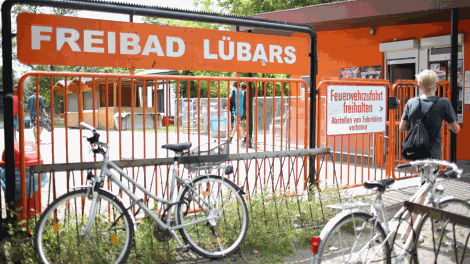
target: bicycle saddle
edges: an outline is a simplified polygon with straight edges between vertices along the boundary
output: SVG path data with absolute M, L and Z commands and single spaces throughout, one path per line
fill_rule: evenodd
M 390 178 L 386 179 L 377 181 L 368 181 L 364 182 L 364 187 L 367 189 L 371 189 L 376 188 L 381 192 L 385 191 L 386 188 L 395 182 L 396 181 L 392 178 Z
M 162 148 L 168 149 L 174 151 L 183 151 L 189 149 L 192 145 L 192 143 L 190 142 L 186 142 L 184 143 L 168 144 L 162 145 Z

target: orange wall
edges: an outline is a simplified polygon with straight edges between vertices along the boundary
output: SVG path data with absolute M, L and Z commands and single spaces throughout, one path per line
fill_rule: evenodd
M 379 44 L 388 42 L 415 39 L 445 35 L 449 35 L 451 28 L 451 22 L 445 22 L 425 24 L 401 25 L 390 27 L 377 27 L 375 36 L 370 36 L 369 28 L 350 29 L 334 31 L 323 31 L 317 33 L 318 39 L 317 43 L 318 59 L 318 66 L 317 85 L 321 80 L 328 79 L 335 79 L 339 78 L 341 68 L 381 65 L 383 74 L 384 54 L 379 51 Z M 470 146 L 470 105 L 464 105 L 464 110 L 463 117 L 464 121 L 460 132 L 457 136 L 457 159 L 470 160 L 470 152 L 466 151 L 462 146 Z M 470 33 L 470 20 L 459 21 L 459 32 L 464 34 L 465 44 L 464 71 L 470 71 Z

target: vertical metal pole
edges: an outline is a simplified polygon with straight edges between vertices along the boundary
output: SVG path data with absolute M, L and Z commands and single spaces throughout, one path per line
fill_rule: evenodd
M 451 102 L 453 107 L 455 111 L 457 110 L 458 100 L 458 93 L 457 74 L 458 52 L 458 33 L 459 11 L 456 7 L 451 10 L 451 71 Z M 456 162 L 456 149 L 457 143 L 456 145 L 457 138 L 455 133 L 451 133 L 450 140 L 450 161 Z
M 311 53 L 309 54 L 310 58 L 310 119 L 310 133 L 309 137 L 310 143 L 309 145 L 310 149 L 316 148 L 315 142 L 316 134 L 316 98 L 317 94 L 316 83 L 317 65 L 316 50 L 316 36 L 311 36 L 310 40 L 311 42 Z M 309 156 L 309 187 L 311 188 L 315 185 L 317 181 L 315 177 L 315 167 L 314 156 Z
M 7 1 L 2 4 L 2 23 L 3 27 L 2 32 L 2 46 L 3 68 L 2 75 L 3 73 L 4 105 L 4 121 L 5 167 L 5 183 L 6 187 L 5 192 L 5 201 L 7 205 L 7 216 L 6 219 L 7 222 L 13 222 L 13 217 L 8 212 L 9 211 L 15 211 L 15 169 L 14 146 L 13 121 L 13 84 L 12 80 L 13 76 L 12 59 L 12 52 L 11 15 L 11 9 L 12 5 Z

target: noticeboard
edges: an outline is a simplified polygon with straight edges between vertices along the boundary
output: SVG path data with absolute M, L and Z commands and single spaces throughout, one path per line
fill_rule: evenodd
M 387 107 L 386 86 L 361 86 L 339 85 L 327 85 L 326 116 L 326 125 L 327 135 L 340 135 L 355 134 L 385 132 L 385 128 Z

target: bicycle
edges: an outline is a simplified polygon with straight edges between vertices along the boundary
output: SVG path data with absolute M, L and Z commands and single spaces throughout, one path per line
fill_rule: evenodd
M 428 227 L 432 218 L 427 215 L 418 215 L 415 220 L 411 220 L 413 228 L 406 237 L 404 244 L 400 253 L 396 256 L 394 247 L 396 238 L 401 224 L 410 215 L 404 206 L 388 221 L 386 212 L 383 203 L 382 196 L 386 189 L 394 183 L 394 178 L 365 182 L 363 187 L 377 191 L 375 201 L 371 204 L 359 201 L 328 206 L 328 208 L 342 210 L 326 224 L 319 237 L 312 238 L 312 244 L 318 247 L 312 246 L 312 252 L 317 251 L 312 259 L 312 263 L 393 263 L 399 263 L 418 262 L 417 258 L 425 257 L 426 252 L 415 246 L 420 243 L 423 227 Z M 408 201 L 415 202 L 425 195 L 424 205 L 457 213 L 470 215 L 470 206 L 467 202 L 451 197 L 441 197 L 444 191 L 441 185 L 435 186 L 436 180 L 439 175 L 445 178 L 459 178 L 462 172 L 455 164 L 446 161 L 430 160 L 422 160 L 396 166 L 397 170 L 414 166 L 421 178 L 422 184 L 417 191 Z M 434 232 L 427 230 L 439 238 L 447 232 L 441 223 L 434 223 Z M 451 169 L 440 173 L 437 166 L 443 166 Z
M 129 255 L 137 227 L 135 217 L 129 210 L 136 205 L 145 212 L 148 217 L 155 222 L 154 234 L 160 242 L 167 242 L 173 237 L 183 251 L 191 250 L 205 258 L 222 258 L 234 253 L 240 246 L 247 234 L 249 219 L 247 206 L 243 197 L 245 193 L 242 188 L 226 178 L 216 174 L 204 174 L 189 180 L 184 180 L 178 176 L 178 165 L 182 163 L 192 173 L 205 169 L 225 169 L 226 176 L 234 171 L 231 165 L 224 165 L 229 153 L 229 141 L 205 151 L 199 147 L 191 151 L 191 142 L 164 145 L 161 147 L 175 152 L 172 165 L 169 200 L 163 199 L 151 193 L 129 176 L 113 162 L 109 160 L 109 145 L 99 141 L 99 135 L 94 127 L 82 122 L 80 125 L 91 130 L 94 136 L 87 138 L 95 157 L 99 153 L 103 158 L 100 174 L 96 176 L 90 171 L 87 176 L 88 185 L 75 187 L 72 191 L 59 197 L 47 207 L 37 223 L 33 239 L 36 253 L 42 263 L 68 263 L 74 261 L 82 263 L 125 263 Z M 165 205 L 165 211 L 159 216 L 148 207 L 115 176 L 111 169 L 118 173 L 149 197 Z M 132 200 L 130 206 L 125 207 L 120 198 L 102 188 L 106 176 L 112 182 Z M 176 183 L 180 185 L 180 191 L 174 194 Z M 182 241 L 177 234 L 177 229 L 181 235 Z

